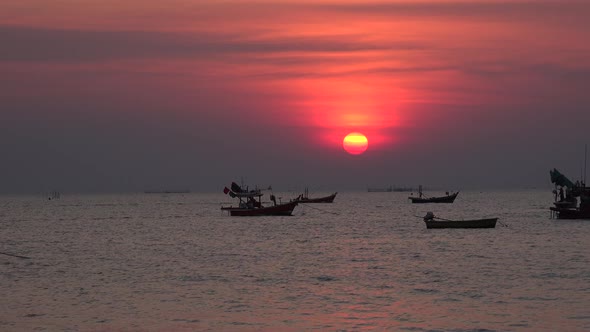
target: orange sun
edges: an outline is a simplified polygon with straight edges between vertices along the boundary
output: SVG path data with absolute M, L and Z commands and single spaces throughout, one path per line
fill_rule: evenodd
M 366 136 L 358 132 L 354 132 L 347 135 L 343 140 L 343 147 L 349 154 L 356 155 L 364 153 L 368 147 L 368 141 Z

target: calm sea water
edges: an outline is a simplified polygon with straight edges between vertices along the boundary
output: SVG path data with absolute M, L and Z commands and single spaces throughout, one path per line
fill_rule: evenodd
M 25 260 L 0 254 L 0 331 L 60 330 L 127 331 L 296 331 L 312 329 L 326 330 L 493 331 L 590 331 L 590 221 L 551 221 L 548 209 L 554 196 L 548 191 L 515 192 L 462 192 L 454 204 L 411 205 L 405 193 L 340 193 L 333 204 L 298 205 L 292 217 L 228 217 L 218 209 L 229 198 L 223 194 L 145 195 L 65 195 L 51 202 L 38 197 L 0 197 L 0 251 L 31 257 Z M 498 217 L 507 227 L 473 230 L 427 230 L 419 217 L 430 211 L 444 218 Z M 276 196 L 295 197 L 295 193 Z

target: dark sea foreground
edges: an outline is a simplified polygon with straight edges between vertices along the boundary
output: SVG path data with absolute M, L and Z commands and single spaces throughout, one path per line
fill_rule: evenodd
M 49 201 L 41 197 L 0 197 L 0 252 L 28 256 L 30 260 L 0 254 L 0 331 L 66 330 L 117 331 L 295 331 L 314 329 L 324 330 L 459 331 L 590 331 L 590 221 L 552 221 L 548 208 L 553 198 L 550 191 L 512 191 L 508 192 L 461 192 L 454 204 L 410 205 L 406 193 L 340 193 L 333 204 L 298 205 L 292 217 L 228 217 L 219 210 L 221 202 L 231 202 L 224 194 L 63 195 L 61 199 Z M 428 210 L 444 218 L 498 217 L 508 228 L 498 224 L 495 229 L 455 229 L 427 230 L 421 218 Z M 285 200 L 298 194 L 276 194 Z

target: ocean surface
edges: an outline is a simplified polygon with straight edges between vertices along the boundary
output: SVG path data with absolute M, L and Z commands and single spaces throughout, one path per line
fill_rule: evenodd
M 314 329 L 326 331 L 590 331 L 590 221 L 551 220 L 548 208 L 554 199 L 550 191 L 527 191 L 461 192 L 454 204 L 410 204 L 407 193 L 340 192 L 333 204 L 309 204 L 297 206 L 292 217 L 229 217 L 220 211 L 221 204 L 232 202 L 228 196 L 217 194 L 64 195 L 55 201 L 39 196 L 0 196 L 0 252 L 30 257 L 30 260 L 0 254 L 0 331 L 297 331 Z M 429 210 L 444 218 L 500 217 L 496 229 L 427 229 L 421 219 Z M 299 193 L 274 194 L 285 201 Z M 312 193 L 312 197 L 329 193 Z

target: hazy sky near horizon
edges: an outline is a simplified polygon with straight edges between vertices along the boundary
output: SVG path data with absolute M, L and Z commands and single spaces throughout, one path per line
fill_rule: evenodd
M 0 5 L 0 193 L 20 193 L 59 190 L 65 192 L 107 192 L 189 188 L 195 191 L 215 191 L 242 177 L 251 185 L 273 185 L 276 191 L 309 188 L 328 191 L 394 185 L 426 185 L 452 189 L 544 187 L 549 185 L 549 169 L 556 167 L 572 179 L 579 179 L 586 143 L 590 143 L 590 1 L 493 1 L 399 0 L 395 1 L 327 0 L 272 1 L 220 0 L 83 0 L 7 0 Z M 351 131 L 366 134 L 370 145 L 364 154 L 353 156 L 342 150 L 342 138 Z

